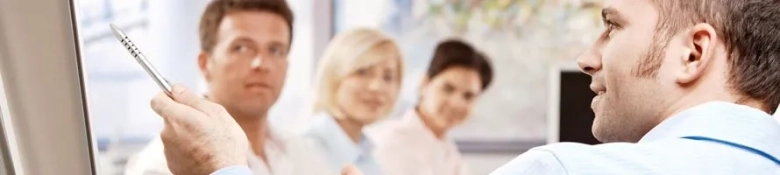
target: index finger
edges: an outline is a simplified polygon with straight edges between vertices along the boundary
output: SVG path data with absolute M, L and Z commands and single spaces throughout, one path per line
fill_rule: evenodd
M 160 93 L 152 99 L 151 104 L 152 109 L 166 121 L 166 124 L 172 120 L 180 120 L 181 118 L 190 119 L 196 117 L 204 115 L 199 111 L 193 108 L 179 103 L 175 101 L 169 97 L 164 93 Z
M 172 87 L 173 92 L 172 95 L 173 100 L 184 105 L 186 105 L 209 115 L 220 115 L 222 111 L 222 106 L 216 104 L 211 102 L 200 96 L 188 89 L 179 84 L 177 84 Z

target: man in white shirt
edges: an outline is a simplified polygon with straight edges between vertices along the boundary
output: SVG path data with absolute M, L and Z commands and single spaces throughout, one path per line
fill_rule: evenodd
M 581 69 L 593 77 L 591 89 L 598 94 L 591 105 L 596 116 L 593 127 L 594 136 L 606 144 L 593 146 L 571 143 L 553 144 L 532 149 L 491 173 L 497 175 L 540 174 L 744 174 L 756 175 L 780 173 L 780 124 L 770 115 L 780 103 L 780 7 L 780 0 L 609 0 L 603 10 L 603 16 L 607 29 L 593 47 L 578 59 Z M 176 120 L 192 115 L 217 120 L 228 117 L 212 111 L 211 107 L 196 107 L 174 95 L 175 101 L 161 94 L 154 99 L 153 108 L 172 124 L 193 124 L 185 120 Z M 205 157 L 223 162 L 232 162 L 225 155 L 231 152 L 206 148 L 218 147 L 226 143 L 207 142 L 207 138 L 173 137 L 168 140 L 192 139 L 203 140 L 199 145 L 165 145 L 172 151 L 166 156 L 174 160 L 185 160 L 189 157 Z M 219 164 L 206 162 L 193 165 L 211 168 L 221 175 L 244 175 L 241 162 Z M 204 148 L 207 156 L 182 151 L 193 146 Z M 187 128 L 196 131 L 212 129 L 230 130 L 230 124 L 219 128 Z
M 197 60 L 200 69 L 208 84 L 207 99 L 223 106 L 240 127 L 248 140 L 248 145 L 233 144 L 227 149 L 247 149 L 245 159 L 254 174 L 268 174 L 287 175 L 321 173 L 324 168 L 325 157 L 319 157 L 317 152 L 311 150 L 316 148 L 300 139 L 285 135 L 279 131 L 269 127 L 267 119 L 268 110 L 276 101 L 284 84 L 288 65 L 288 52 L 292 42 L 293 15 L 285 0 L 215 0 L 208 5 L 203 14 L 200 23 L 200 32 L 201 52 Z M 126 170 L 127 175 L 150 174 L 171 174 L 168 164 L 164 156 L 164 139 L 153 141 L 134 158 L 129 161 Z M 181 143 L 197 142 L 195 139 Z

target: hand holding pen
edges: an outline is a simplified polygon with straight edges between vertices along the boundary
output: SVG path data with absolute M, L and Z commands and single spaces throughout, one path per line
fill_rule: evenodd
M 222 106 L 207 100 L 180 85 L 171 86 L 121 30 L 112 24 L 111 28 L 113 33 L 133 57 L 153 79 L 164 92 L 157 95 L 151 100 L 151 108 L 164 119 L 164 127 L 161 136 L 168 168 L 174 174 L 209 174 L 221 168 L 233 166 L 247 166 L 247 157 L 249 150 L 249 145 L 245 134 L 238 124 L 226 111 Z

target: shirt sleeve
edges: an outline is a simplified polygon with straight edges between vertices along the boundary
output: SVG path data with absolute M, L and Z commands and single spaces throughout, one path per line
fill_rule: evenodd
M 244 166 L 229 166 L 231 167 L 227 167 L 217 170 L 217 171 L 210 174 L 211 175 L 252 175 L 252 172 L 248 167 Z
M 539 174 L 554 175 L 564 175 L 568 174 L 562 164 L 558 159 L 555 154 L 551 152 L 546 150 L 532 149 L 503 165 L 491 173 L 491 175 L 535 175 Z

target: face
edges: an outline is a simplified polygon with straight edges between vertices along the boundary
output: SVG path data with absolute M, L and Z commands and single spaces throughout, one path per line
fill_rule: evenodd
M 217 42 L 212 53 L 201 53 L 199 60 L 199 65 L 209 85 L 211 99 L 225 107 L 234 117 L 241 116 L 253 117 L 265 115 L 270 107 L 277 99 L 284 84 L 288 63 L 287 57 L 290 44 L 289 34 L 290 30 L 285 21 L 281 16 L 268 12 L 245 11 L 228 13 L 223 19 L 217 33 Z
M 400 87 L 399 66 L 398 55 L 388 54 L 375 54 L 361 57 L 367 59 L 375 59 L 382 60 L 375 64 L 366 67 L 360 68 L 343 78 L 337 87 L 336 98 L 339 109 L 344 113 L 345 117 L 349 119 L 365 125 L 372 123 L 376 121 L 391 111 L 397 98 Z M 370 57 L 379 57 L 377 58 L 368 58 Z
M 668 108 L 674 84 L 672 69 L 678 69 L 666 63 L 677 61 L 669 58 L 673 55 L 681 55 L 683 49 L 674 44 L 670 45 L 667 43 L 682 43 L 677 37 L 667 41 L 656 36 L 656 23 L 658 19 L 658 12 L 653 4 L 646 0 L 611 0 L 606 5 L 603 11 L 606 30 L 598 41 L 585 53 L 577 60 L 582 70 L 592 76 L 592 83 L 589 87 L 598 94 L 593 100 L 591 106 L 595 114 L 595 118 L 592 130 L 596 138 L 603 142 L 636 142 L 651 129 L 662 121 L 664 113 L 664 108 Z
M 473 69 L 462 67 L 451 67 L 430 79 L 424 82 L 420 92 L 421 96 L 418 110 L 423 118 L 433 129 L 445 131 L 450 129 L 462 123 L 471 115 L 475 102 L 481 91 L 481 80 L 478 72 Z

